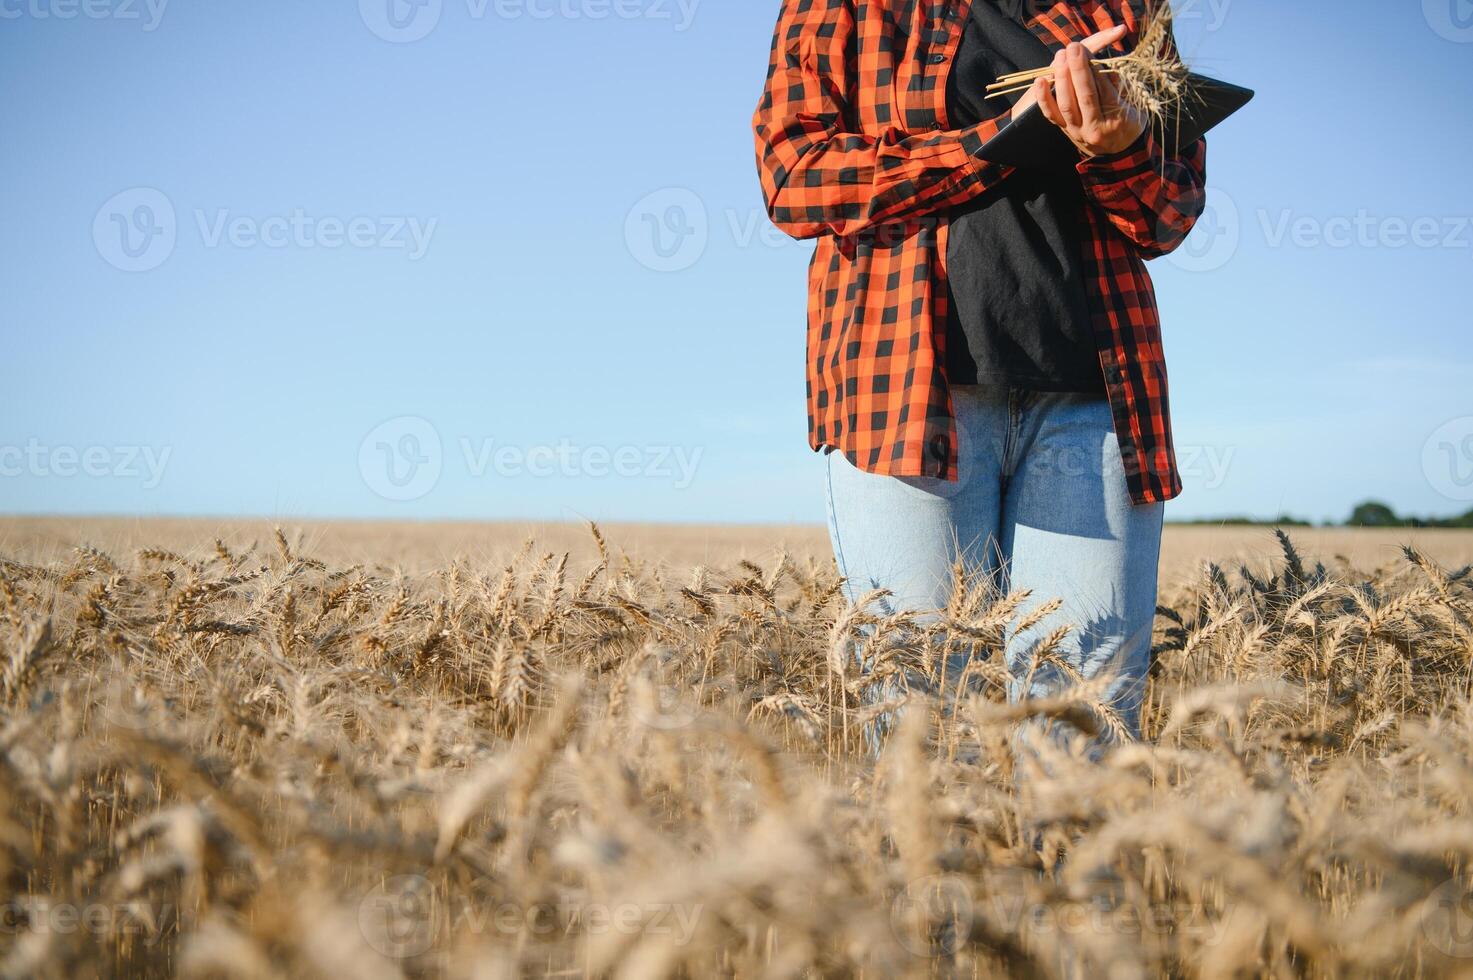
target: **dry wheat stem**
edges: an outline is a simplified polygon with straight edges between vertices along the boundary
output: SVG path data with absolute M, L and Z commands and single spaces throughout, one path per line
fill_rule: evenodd
M 1136 47 L 1129 54 L 1092 60 L 1096 70 L 1112 76 L 1116 81 L 1121 101 L 1147 116 L 1158 131 L 1164 129 L 1167 120 L 1189 95 L 1188 72 L 1177 51 L 1172 32 L 1173 14 L 1169 3 L 1159 2 L 1149 6 L 1140 25 Z M 1038 79 L 1053 76 L 1055 69 L 1049 66 L 1010 74 L 1000 78 L 986 89 L 989 98 L 1018 94 L 1027 90 Z
M 1056 597 L 999 594 L 959 566 L 953 596 L 934 616 L 882 611 L 879 592 L 850 608 L 833 564 L 776 556 L 675 577 L 617 550 L 596 530 L 586 555 L 527 546 L 492 563 L 412 573 L 376 563 L 339 569 L 316 559 L 300 534 L 266 531 L 263 549 L 228 544 L 0 558 L 0 707 L 0 869 L 15 927 L 0 937 L 0 974 L 43 978 L 217 976 L 995 977 L 1056 976 L 1353 978 L 1454 975 L 1473 844 L 1473 732 L 1467 620 L 1473 582 L 1413 551 L 1397 567 L 1325 570 L 1284 540 L 1273 568 L 1226 573 L 1218 564 L 1164 582 L 1139 742 L 1127 742 L 1103 678 L 1085 679 L 1078 668 L 1079 631 L 1052 625 L 1038 648 L 1046 695 L 1010 705 L 1006 637 L 1059 611 Z M 83 931 L 36 930 L 44 906 L 117 910 L 115 918 Z M 877 759 L 861 736 L 870 720 L 893 732 Z M 972 654 L 959 679 L 945 655 Z

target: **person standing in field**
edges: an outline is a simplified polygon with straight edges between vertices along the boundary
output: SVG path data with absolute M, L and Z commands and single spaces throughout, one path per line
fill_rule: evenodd
M 1145 261 L 1169 253 L 1187 236 L 1205 206 L 1205 141 L 1167 155 L 1140 113 L 1123 105 L 1108 75 L 1095 70 L 1091 55 L 1129 52 L 1148 13 L 1125 0 L 782 0 L 765 89 L 754 118 L 759 173 L 769 215 L 780 230 L 817 243 L 810 269 L 807 388 L 810 445 L 825 454 L 830 539 L 851 603 L 873 589 L 888 589 L 894 608 L 923 612 L 943 607 L 954 585 L 953 562 L 990 574 L 1004 590 L 1031 593 L 1023 611 L 1055 598 L 1063 607 L 1006 640 L 1014 699 L 1056 693 L 1075 674 L 1101 684 L 1104 698 L 1135 735 L 1151 648 L 1164 503 L 1182 490 L 1173 450 L 1159 316 Z M 1052 170 L 1011 170 L 985 159 L 983 144 L 1034 102 L 1073 142 L 1076 151 Z M 1002 75 L 1052 64 L 1054 70 L 1020 98 L 988 100 L 984 90 Z M 1041 638 L 1065 624 L 1077 627 L 1054 653 L 1073 670 L 1033 663 Z

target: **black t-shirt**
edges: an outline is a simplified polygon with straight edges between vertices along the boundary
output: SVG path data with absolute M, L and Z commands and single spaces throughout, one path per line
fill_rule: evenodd
M 1067 160 L 1056 171 L 1017 170 L 985 195 L 952 212 L 947 252 L 950 292 L 946 366 L 951 383 L 1008 386 L 1047 391 L 1104 393 L 1104 383 L 1085 290 L 1085 197 L 1076 171 Z M 985 88 L 1003 74 L 1049 64 L 1053 55 L 1027 26 L 1023 0 L 976 0 L 948 81 L 948 116 L 956 129 L 1004 114 L 1017 97 L 986 100 Z

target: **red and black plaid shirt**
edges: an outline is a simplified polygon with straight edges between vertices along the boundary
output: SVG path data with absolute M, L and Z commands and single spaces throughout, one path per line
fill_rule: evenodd
M 760 176 L 771 220 L 794 238 L 818 238 L 810 269 L 807 383 L 810 445 L 840 450 L 857 466 L 872 473 L 956 479 L 957 437 L 945 370 L 948 212 L 1004 182 L 1011 170 L 982 159 L 979 150 L 1008 117 L 957 130 L 947 128 L 946 83 L 973 0 L 783 0 L 764 92 L 754 120 Z M 1138 504 L 1171 499 L 1181 490 L 1171 437 L 1166 376 L 1156 299 L 1144 261 L 1170 252 L 1188 235 L 1205 203 L 1205 142 L 1169 158 L 1149 135 L 1125 154 L 1087 159 L 1077 166 L 1088 199 L 1085 268 L 1093 325 L 1132 497 Z M 1131 49 L 1142 13 L 1140 0 L 1035 0 L 1041 11 L 1028 24 L 1053 51 L 1123 21 L 1129 30 L 1117 53 Z

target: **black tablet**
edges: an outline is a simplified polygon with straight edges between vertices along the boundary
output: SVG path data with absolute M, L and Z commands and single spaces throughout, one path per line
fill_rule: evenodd
M 982 147 L 979 156 L 987 161 L 1019 168 L 1056 168 L 1064 161 L 1073 159 L 1077 151 L 1066 135 L 1046 118 L 1035 104 L 1006 126 Z M 1252 90 L 1194 73 L 1189 76 L 1188 89 L 1175 116 L 1166 120 L 1165 132 L 1157 134 L 1172 155 L 1194 143 L 1206 133 L 1248 104 L 1255 94 Z

